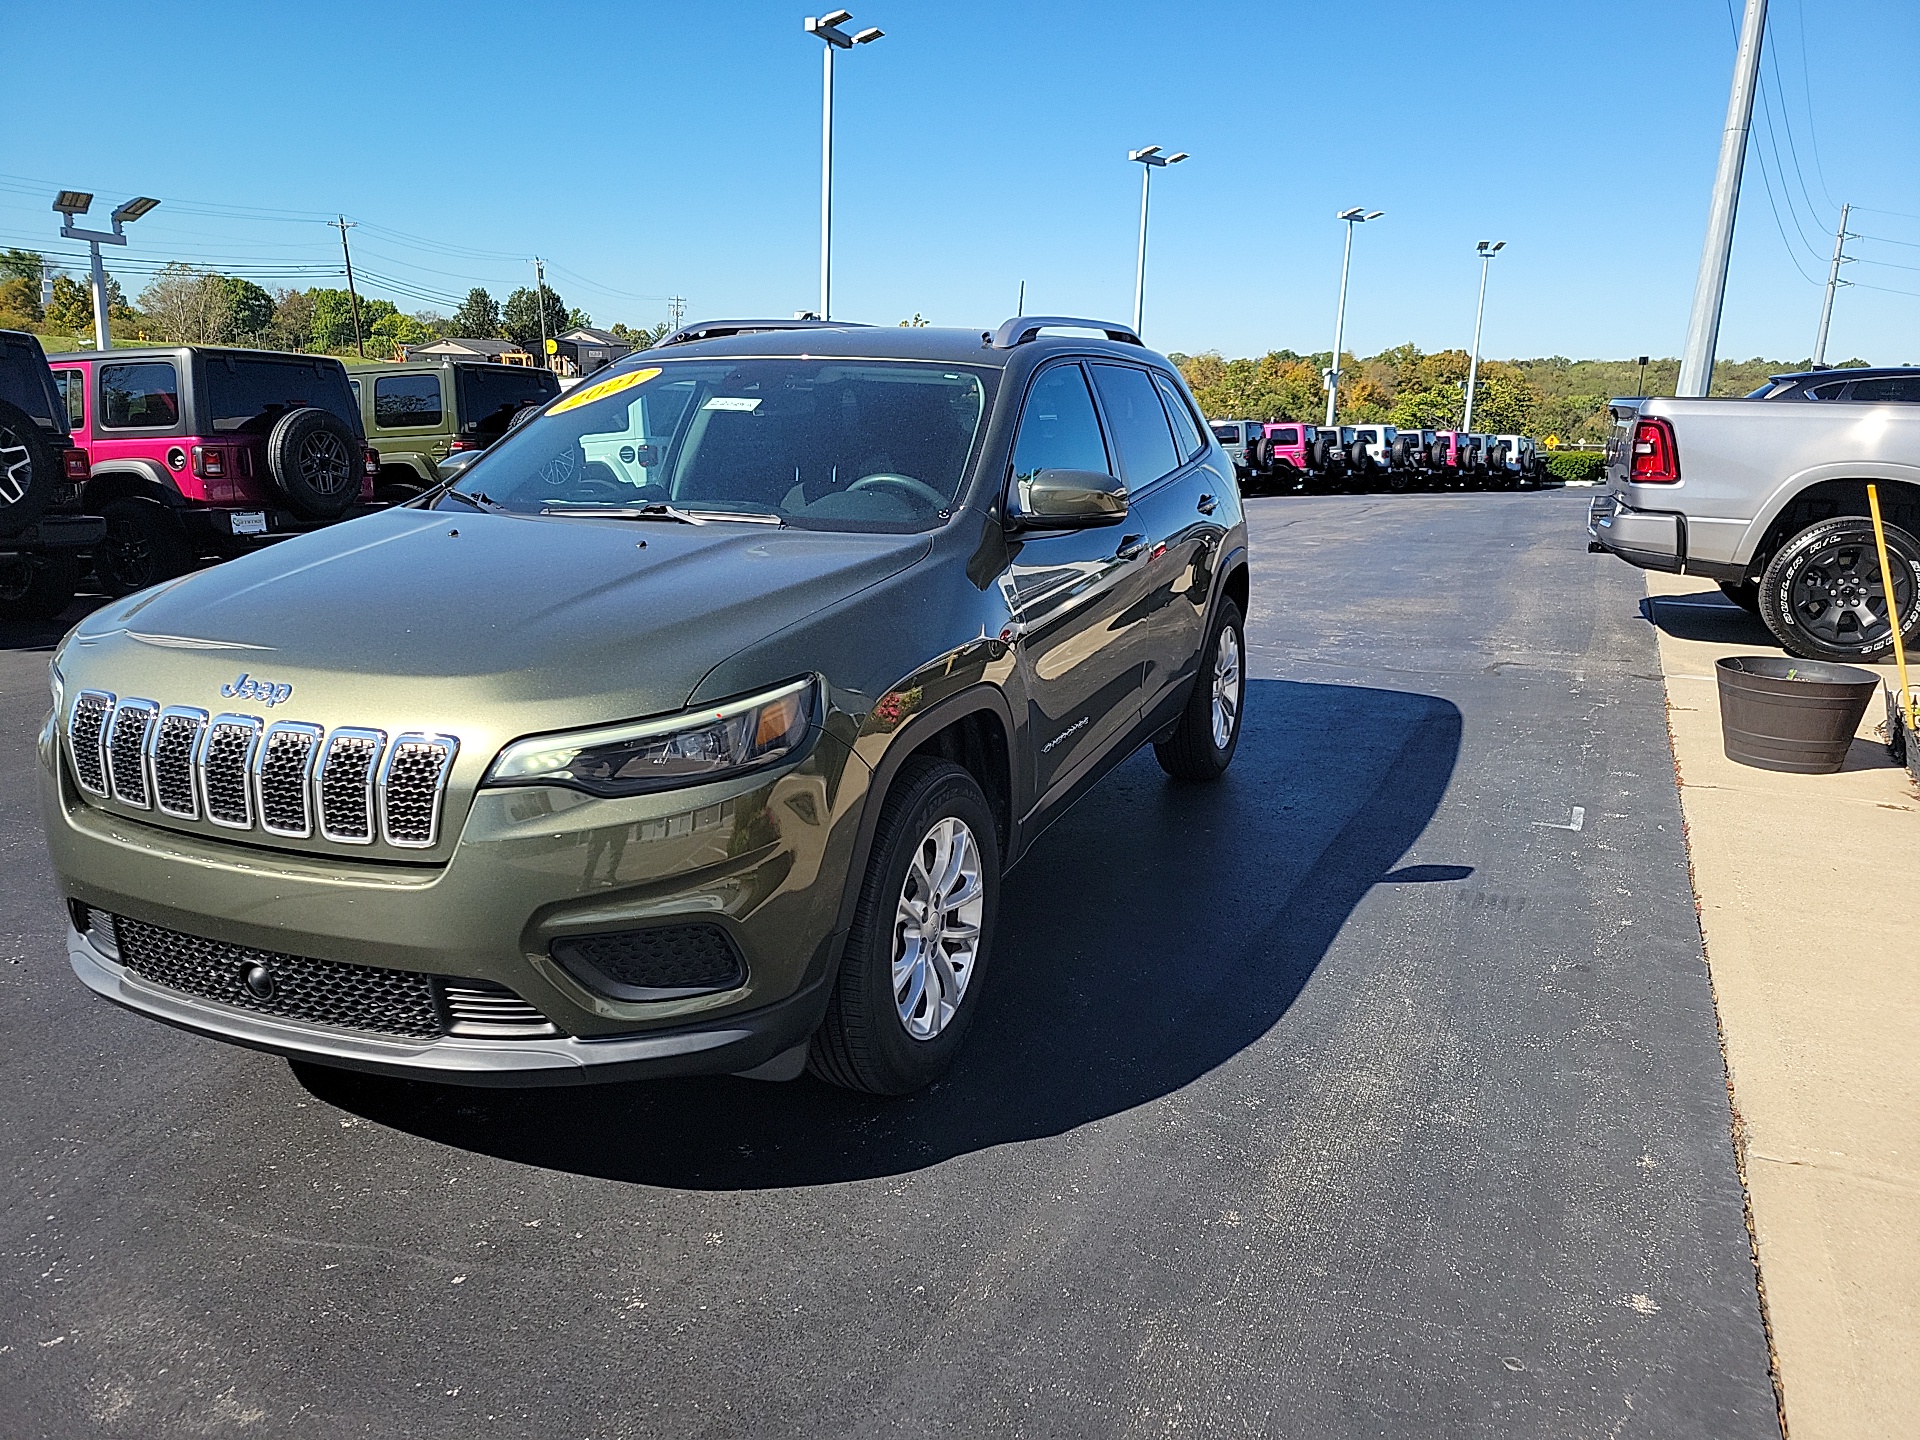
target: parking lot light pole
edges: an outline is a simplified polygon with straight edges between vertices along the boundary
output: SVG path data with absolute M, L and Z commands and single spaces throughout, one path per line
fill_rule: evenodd
M 1482 267 L 1465 407 L 1462 430 L 1470 434 L 1477 382 L 1477 368 L 1488 275 L 1491 260 L 1505 245 L 1505 241 L 1493 242 L 1482 240 L 1477 244 L 1477 252 L 1482 261 Z
M 152 197 L 136 197 L 111 211 L 112 232 L 79 229 L 74 223 L 75 217 L 86 214 L 94 197 L 88 192 L 60 191 L 51 207 L 64 217 L 60 233 L 63 238 L 87 241 L 90 247 L 91 279 L 96 349 L 104 352 L 110 348 L 106 278 L 100 248 L 102 244 L 127 245 L 122 226 L 143 216 L 161 203 Z
M 1188 152 L 1178 152 L 1170 156 L 1161 156 L 1161 146 L 1153 145 L 1129 152 L 1128 160 L 1142 165 L 1143 181 L 1140 216 L 1133 319 L 1133 330 L 1136 335 L 1140 335 L 1143 316 L 1144 278 L 1147 250 L 1147 237 L 1151 175 L 1154 169 L 1179 163 L 1190 157 Z
M 825 41 L 823 53 L 823 98 L 821 196 L 820 289 L 819 319 L 830 320 L 831 254 L 831 222 L 834 53 L 836 49 L 851 49 L 854 45 L 871 43 L 883 37 L 884 32 L 874 26 L 849 35 L 841 27 L 852 18 L 850 11 L 836 10 L 820 17 L 806 17 L 803 29 Z
M 1326 426 L 1334 426 L 1341 355 L 1343 341 L 1344 313 L 1347 297 L 1353 230 L 1356 224 L 1382 217 L 1383 211 L 1366 212 L 1363 207 L 1352 207 L 1340 213 L 1335 217 L 1347 223 L 1347 227 L 1333 350 L 1331 364 L 1323 374 L 1327 391 Z

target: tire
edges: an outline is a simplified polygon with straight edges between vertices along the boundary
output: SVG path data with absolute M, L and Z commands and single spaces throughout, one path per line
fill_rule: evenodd
M 0 559 L 0 621 L 41 621 L 56 618 L 70 605 L 76 593 L 79 567 L 77 557 L 69 549 Z
M 1207 638 L 1193 690 L 1170 736 L 1154 745 L 1156 757 L 1165 772 L 1178 780 L 1197 782 L 1214 781 L 1224 774 L 1237 750 L 1244 714 L 1245 688 L 1245 644 L 1243 619 L 1235 602 L 1221 598 Z
M 1787 653 L 1801 658 L 1874 664 L 1892 651 L 1893 637 L 1870 519 L 1862 516 L 1839 516 L 1811 525 L 1787 541 L 1768 563 L 1758 587 L 1759 615 Z M 1884 531 L 1903 639 L 1910 644 L 1920 635 L 1920 540 L 1891 524 Z M 1862 610 L 1873 623 L 1862 623 Z
M 44 430 L 20 407 L 0 399 L 0 536 L 15 534 L 41 517 L 63 479 L 61 454 Z
M 183 574 L 195 567 L 198 557 L 177 517 L 157 501 L 129 496 L 106 504 L 99 512 L 107 521 L 107 537 L 94 551 L 95 573 L 104 588 L 115 596 L 129 594 Z
M 1731 601 L 1742 608 L 1755 614 L 1759 614 L 1759 584 L 1751 580 L 1744 580 L 1739 582 L 1727 581 L 1718 582 L 1720 590 Z
M 1428 447 L 1427 456 L 1427 463 L 1433 470 L 1440 470 L 1445 468 L 1447 457 L 1447 447 L 1446 442 L 1437 440 Z
M 882 1095 L 904 1095 L 925 1087 L 947 1070 L 979 1005 L 980 984 L 989 966 L 1000 887 L 1000 847 L 988 801 L 970 772 L 948 761 L 916 758 L 904 766 L 884 800 L 857 906 L 826 1015 L 810 1042 L 808 1064 L 814 1075 L 840 1087 Z M 904 969 L 896 990 L 896 958 L 914 954 L 910 913 L 930 871 L 940 871 L 941 834 L 954 842 L 963 834 L 971 840 L 972 871 L 947 884 L 948 895 L 969 897 L 949 909 L 973 935 L 971 958 L 962 972 L 950 964 L 961 952 L 950 947 L 951 934 L 945 932 L 928 954 L 949 957 L 945 962 Z M 958 1001 L 948 1013 L 943 1004 L 957 982 Z M 942 1002 L 930 1000 L 933 985 L 942 985 Z M 902 1006 L 901 990 L 912 1002 Z
M 363 466 L 360 443 L 346 423 L 328 411 L 315 407 L 303 407 L 286 413 L 269 432 L 266 448 L 268 471 L 290 507 L 309 520 L 339 519 L 358 499 Z

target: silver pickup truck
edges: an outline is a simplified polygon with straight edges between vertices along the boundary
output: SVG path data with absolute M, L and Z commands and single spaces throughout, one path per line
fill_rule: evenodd
M 1920 630 L 1920 404 L 1810 397 L 1796 391 L 1795 398 L 1699 399 L 1653 398 L 1612 401 L 1605 492 L 1591 501 L 1588 549 L 1609 552 L 1642 568 L 1697 575 L 1716 581 L 1728 597 L 1758 614 L 1786 651 L 1802 658 L 1874 663 L 1892 651 L 1889 605 L 1868 516 L 1867 482 L 1875 482 L 1886 530 L 1896 613 L 1909 646 Z

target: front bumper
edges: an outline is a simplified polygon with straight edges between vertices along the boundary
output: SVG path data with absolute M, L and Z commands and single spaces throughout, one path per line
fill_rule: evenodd
M 1590 502 L 1588 523 L 1589 549 L 1613 554 L 1641 568 L 1677 573 L 1685 566 L 1685 518 L 1677 513 L 1636 510 L 1626 505 L 1610 492 L 1595 496 Z

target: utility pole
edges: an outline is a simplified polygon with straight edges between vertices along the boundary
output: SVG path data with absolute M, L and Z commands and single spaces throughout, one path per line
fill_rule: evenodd
M 540 364 L 544 368 L 552 369 L 547 350 L 547 332 L 544 296 L 543 261 L 541 257 L 535 256 L 532 260 L 536 273 L 536 303 L 539 319 L 541 342 Z
M 357 353 L 362 359 L 365 355 L 361 316 L 351 264 L 350 251 L 348 245 L 347 230 L 356 226 L 357 222 L 346 222 L 341 215 L 336 222 L 326 222 L 332 227 L 340 230 L 342 240 L 347 282 L 349 290 Z
M 679 329 L 685 312 L 686 303 L 685 298 L 676 295 L 668 297 L 670 331 Z
M 1706 397 L 1710 388 L 1744 163 L 1757 85 L 1768 0 L 1746 0 L 1705 240 L 1676 392 L 1682 398 Z
M 1482 323 L 1490 262 L 1506 242 L 1483 241 L 1478 242 L 1477 252 L 1482 260 L 1482 270 L 1476 314 L 1476 319 L 1462 430 L 1471 434 L 1473 413 L 1477 384 L 1477 367 L 1482 331 Z
M 1851 203 L 1843 204 L 1830 269 L 1812 361 L 1812 368 L 1824 368 L 1824 360 L 1836 290 L 1840 286 L 1848 283 L 1839 278 L 1841 265 L 1850 259 L 1843 254 L 1844 240 L 1850 237 L 1846 229 Z
M 806 17 L 803 29 L 824 41 L 821 185 L 820 301 L 818 319 L 830 320 L 831 260 L 831 222 L 834 53 L 836 49 L 849 49 L 858 44 L 869 44 L 883 37 L 884 32 L 874 26 L 850 35 L 839 27 L 852 19 L 851 13 L 841 8 L 821 17 Z

